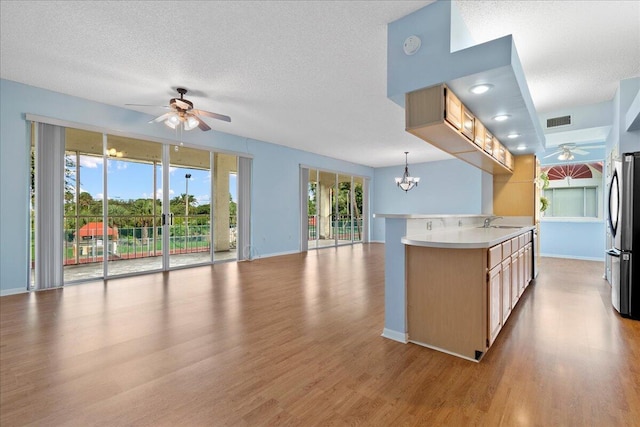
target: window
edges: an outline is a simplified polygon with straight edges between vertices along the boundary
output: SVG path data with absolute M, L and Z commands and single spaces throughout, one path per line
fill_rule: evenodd
M 550 203 L 549 207 L 545 214 L 546 216 L 555 217 L 585 217 L 598 218 L 598 187 L 592 186 L 588 187 L 579 187 L 549 188 L 543 193 Z
M 603 191 L 602 180 L 602 162 L 566 164 L 543 167 L 541 170 L 549 176 L 549 187 L 544 190 L 544 196 L 549 202 L 549 206 L 543 215 L 547 217 L 562 218 L 600 218 L 602 210 Z

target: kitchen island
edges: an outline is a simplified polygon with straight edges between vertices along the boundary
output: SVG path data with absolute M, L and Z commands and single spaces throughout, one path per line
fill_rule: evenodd
M 531 279 L 533 267 L 533 225 L 519 224 L 520 218 L 515 219 L 514 224 L 502 224 L 486 228 L 481 225 L 489 216 L 442 216 L 390 215 L 385 217 L 385 297 L 386 309 L 383 336 L 403 342 L 411 342 L 474 361 L 479 361 L 491 345 Z M 440 221 L 443 226 L 433 229 L 434 221 Z

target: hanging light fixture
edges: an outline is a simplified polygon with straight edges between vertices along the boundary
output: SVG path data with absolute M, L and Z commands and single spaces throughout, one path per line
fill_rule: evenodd
M 574 159 L 574 155 L 573 154 L 570 150 L 566 149 L 564 149 L 562 153 L 557 157 L 559 161 L 560 160 L 565 161 L 572 160 Z
M 408 152 L 405 152 L 405 166 L 404 173 L 402 177 L 396 177 L 395 179 L 396 185 L 406 192 L 417 186 L 420 179 L 419 177 L 410 177 L 408 169 Z
M 178 129 L 181 125 L 184 130 L 188 131 L 193 129 L 199 125 L 199 119 L 194 116 L 190 114 L 177 113 L 173 113 L 164 121 L 165 125 L 166 125 L 172 129 Z

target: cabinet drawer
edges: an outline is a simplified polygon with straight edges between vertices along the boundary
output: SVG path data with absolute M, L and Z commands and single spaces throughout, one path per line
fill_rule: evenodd
M 502 258 L 505 259 L 511 256 L 512 251 L 511 246 L 511 240 L 508 240 L 502 243 Z
M 501 263 L 502 261 L 502 245 L 499 244 L 490 248 L 489 247 L 488 262 L 489 263 L 488 267 L 490 270 Z
M 525 233 L 518 236 L 519 240 L 519 248 L 524 248 L 526 244 L 527 242 L 528 244 L 527 238 L 527 234 L 529 233 Z
M 517 253 L 518 249 L 520 248 L 519 243 L 519 237 L 515 237 L 511 239 L 511 247 L 512 253 Z

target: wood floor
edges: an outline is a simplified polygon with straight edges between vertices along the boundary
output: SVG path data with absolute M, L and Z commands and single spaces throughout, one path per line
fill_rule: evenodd
M 529 287 L 492 348 L 478 364 L 411 344 L 401 344 L 381 337 L 384 321 L 384 245 L 370 244 L 236 263 L 78 285 L 62 289 L 0 298 L 0 425 L 77 426 L 101 425 L 180 426 L 345 425 L 640 426 L 640 322 L 620 318 L 611 307 L 608 284 L 602 278 L 603 263 L 542 258 L 537 283 Z

